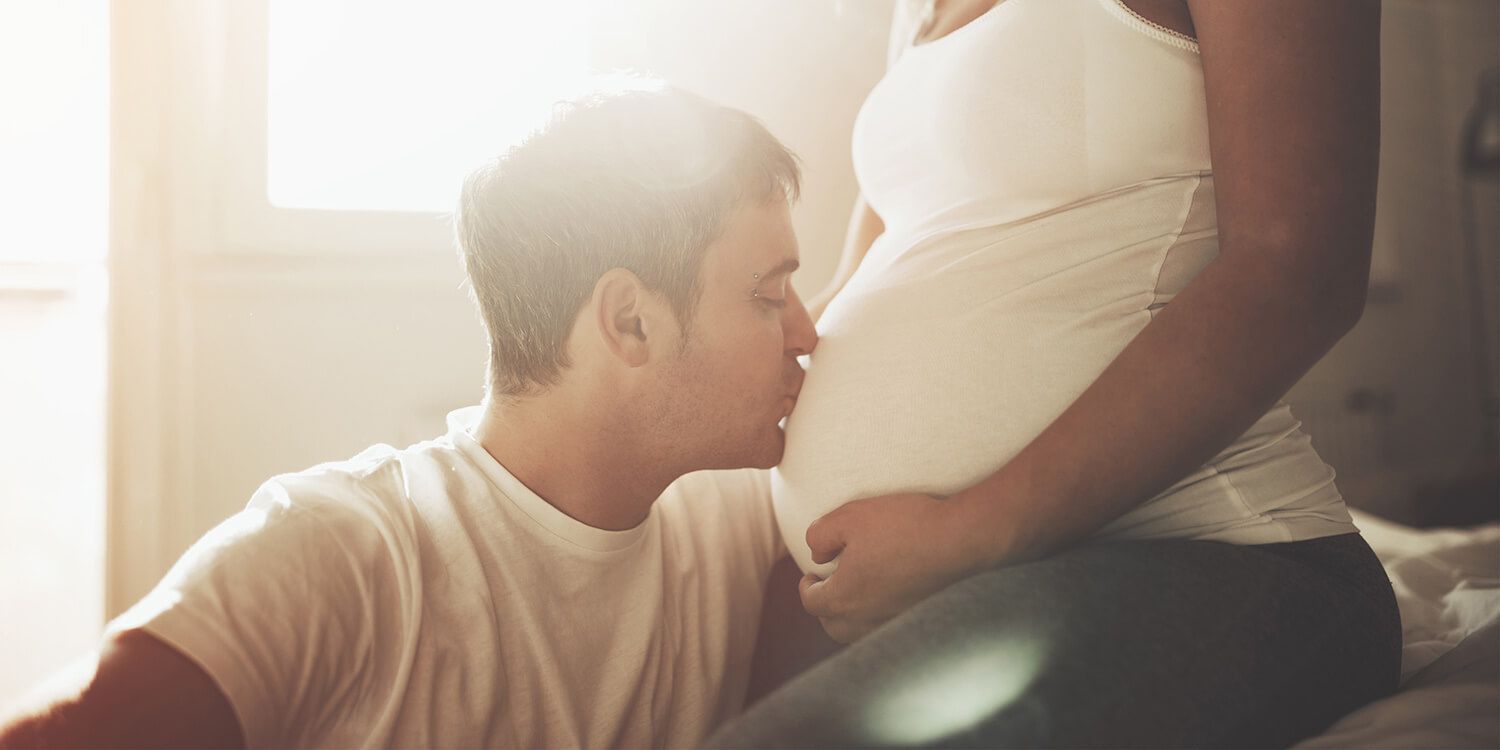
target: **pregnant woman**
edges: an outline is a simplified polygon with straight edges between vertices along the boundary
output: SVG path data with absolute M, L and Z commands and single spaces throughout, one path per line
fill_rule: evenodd
M 1284 746 L 1396 687 L 1401 632 L 1389 581 L 1350 520 L 1332 474 L 1280 398 L 1360 318 L 1367 283 L 1378 157 L 1379 3 L 1357 0 L 898 0 L 890 66 L 857 117 L 852 147 L 861 192 L 837 278 L 814 306 L 821 336 L 773 483 L 778 520 L 804 576 L 801 601 L 838 641 L 858 641 L 773 693 L 709 743 L 735 746 L 931 744 L 1097 746 Z

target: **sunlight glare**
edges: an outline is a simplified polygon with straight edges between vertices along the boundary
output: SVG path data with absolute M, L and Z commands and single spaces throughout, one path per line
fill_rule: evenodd
M 99 261 L 105 256 L 108 190 L 108 5 L 102 0 L 73 0 L 69 2 L 8 3 L 0 11 L 0 96 L 6 104 L 0 123 L 0 200 L 8 209 L 0 229 L 0 261 L 52 262 Z
M 908 746 L 929 744 L 971 728 L 1018 699 L 1037 675 L 1045 655 L 1038 643 L 1026 638 L 997 636 L 984 642 L 952 648 L 945 653 L 934 653 L 891 691 L 871 702 L 865 715 L 865 727 L 871 744 Z
M 542 122 L 556 99 L 578 89 L 587 76 L 586 3 L 441 0 L 417 4 L 390 0 L 270 0 L 268 107 L 268 198 L 277 207 L 346 210 L 450 211 L 464 175 L 480 161 L 498 155 Z

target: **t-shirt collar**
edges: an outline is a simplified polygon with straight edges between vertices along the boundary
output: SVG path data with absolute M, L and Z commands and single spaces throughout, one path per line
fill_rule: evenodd
M 448 436 L 451 440 L 510 503 L 543 529 L 567 543 L 597 552 L 613 552 L 623 550 L 635 544 L 655 521 L 656 515 L 654 507 L 645 521 L 629 529 L 617 531 L 595 528 L 567 515 L 543 499 L 513 475 L 473 437 L 472 432 L 483 413 L 483 407 L 476 405 L 455 410 L 447 415 Z

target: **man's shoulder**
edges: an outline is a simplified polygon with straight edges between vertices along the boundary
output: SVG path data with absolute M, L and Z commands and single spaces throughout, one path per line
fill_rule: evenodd
M 269 479 L 260 486 L 245 509 L 228 518 L 195 543 L 150 594 L 107 626 L 111 634 L 140 629 L 189 657 L 222 689 L 254 744 L 292 745 L 278 733 L 300 707 L 287 696 L 319 696 L 316 705 L 339 700 L 337 690 L 358 680 L 379 680 L 371 664 L 403 656 L 400 645 L 417 636 L 402 624 L 414 621 L 423 593 L 420 528 L 405 496 L 402 458 L 409 452 L 378 444 L 346 460 L 325 463 Z
M 353 530 L 358 528 L 408 525 L 411 516 L 407 469 L 413 458 L 446 450 L 441 440 L 432 440 L 400 450 L 386 444 L 372 445 L 351 458 L 319 464 L 301 471 L 273 476 L 262 485 L 251 500 L 250 507 L 292 514 L 305 514 L 339 530 Z
M 344 506 L 355 500 L 365 500 L 372 496 L 381 496 L 400 486 L 400 452 L 388 445 L 377 444 L 348 459 L 321 463 L 300 471 L 273 476 L 262 485 L 261 491 L 272 490 L 283 497 L 283 502 L 295 507 L 315 508 Z
M 301 471 L 274 476 L 259 486 L 243 509 L 215 526 L 188 550 L 158 588 L 172 591 L 211 590 L 210 601 L 231 596 L 274 602 L 281 595 L 258 589 L 264 586 L 285 590 L 287 581 L 298 580 L 297 589 L 321 592 L 313 599 L 328 600 L 337 591 L 370 590 L 371 575 L 383 579 L 418 567 L 421 525 L 406 495 L 401 450 L 378 444 L 346 460 L 323 463 Z M 141 610 L 150 616 L 169 608 L 157 605 Z M 143 617 L 121 619 L 122 628 Z

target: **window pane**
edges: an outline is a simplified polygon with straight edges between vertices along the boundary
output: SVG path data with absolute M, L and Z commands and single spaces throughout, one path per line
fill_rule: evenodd
M 444 211 L 452 209 L 463 175 L 479 160 L 496 155 L 536 125 L 554 99 L 577 85 L 587 72 L 587 52 L 580 4 L 531 0 L 410 2 L 334 0 L 271 0 L 269 29 L 268 132 L 268 193 L 272 205 L 291 208 Z

